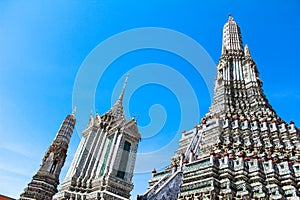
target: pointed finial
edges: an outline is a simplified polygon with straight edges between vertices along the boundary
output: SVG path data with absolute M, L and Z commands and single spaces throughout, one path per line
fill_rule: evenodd
M 233 21 L 233 18 L 231 14 L 229 14 L 228 17 L 228 21 Z
M 123 88 L 118 100 L 121 101 L 123 100 L 124 92 L 126 88 L 128 80 L 129 74 L 126 74 L 126 77 L 124 83 Z
M 124 84 L 123 89 L 125 89 L 127 85 L 129 74 L 127 72 Z
M 72 111 L 72 115 L 75 115 L 76 111 L 76 106 L 75 106 Z

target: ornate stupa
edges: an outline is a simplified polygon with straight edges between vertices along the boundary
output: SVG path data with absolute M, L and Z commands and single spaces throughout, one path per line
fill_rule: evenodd
M 70 140 L 73 133 L 74 128 L 76 121 L 75 115 L 76 109 L 74 109 L 72 113 L 67 116 L 62 123 L 58 132 L 55 138 L 43 157 L 42 163 L 36 174 L 33 176 L 32 180 L 28 185 L 20 196 L 20 200 L 52 200 L 53 195 L 58 192 L 57 187 L 59 183 L 59 177 L 60 173 L 65 161 Z
M 181 200 L 204 199 L 300 199 L 300 132 L 292 121 L 287 123 L 277 115 L 275 111 L 269 103 L 262 89 L 262 84 L 257 67 L 250 53 L 249 47 L 243 44 L 240 28 L 230 15 L 223 29 L 222 53 L 217 66 L 217 74 L 215 82 L 213 101 L 208 113 L 203 117 L 199 125 L 195 126 L 192 130 L 183 132 L 179 148 L 171 159 L 171 165 L 162 171 L 153 170 L 153 175 L 149 183 L 149 189 L 142 195 L 138 196 L 138 199 L 177 199 Z

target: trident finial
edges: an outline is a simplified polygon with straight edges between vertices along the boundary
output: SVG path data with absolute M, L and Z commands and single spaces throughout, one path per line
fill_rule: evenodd
M 76 111 L 76 107 L 75 105 L 72 111 L 72 114 L 75 115 Z
M 233 19 L 232 15 L 230 13 L 228 16 L 228 21 L 232 21 Z

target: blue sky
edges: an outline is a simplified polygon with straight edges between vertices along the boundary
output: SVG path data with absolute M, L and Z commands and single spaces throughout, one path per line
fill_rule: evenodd
M 89 113 L 105 113 L 119 94 L 126 73 L 130 72 L 127 92 L 123 101 L 127 118 L 137 116 L 143 138 L 139 148 L 139 156 L 157 152 L 161 155 L 157 157 L 149 156 L 146 163 L 137 163 L 139 171 L 134 178 L 135 189 L 132 196 L 145 192 L 152 168 L 162 168 L 168 161 L 167 157 L 171 155 L 175 144 L 167 153 L 164 147 L 169 147 L 172 140 L 177 140 L 181 130 L 192 128 L 207 111 L 210 104 L 209 87 L 205 79 L 213 81 L 214 77 L 200 75 L 190 62 L 176 54 L 157 48 L 141 48 L 121 55 L 111 63 L 96 81 L 95 89 L 90 94 L 88 90 L 77 93 L 74 85 L 91 53 L 96 51 L 100 44 L 125 31 L 148 27 L 161 28 L 183 34 L 185 39 L 192 39 L 204 48 L 215 64 L 219 60 L 221 49 L 222 29 L 230 12 L 241 28 L 244 44 L 248 44 L 252 55 L 257 64 L 265 93 L 271 104 L 280 116 L 287 121 L 294 120 L 299 127 L 300 120 L 299 109 L 300 91 L 299 67 L 300 27 L 300 4 L 298 0 L 284 1 L 241 1 L 225 0 L 204 2 L 195 0 L 187 1 L 115 1 L 24 1 L 14 1 L 2 0 L 0 4 L 0 137 L 0 193 L 17 198 L 37 170 L 44 154 L 54 137 L 63 119 L 72 109 L 73 105 L 78 105 L 78 122 L 70 144 L 67 160 L 62 172 L 60 181 L 64 178 L 80 139 L 80 133 L 87 122 Z M 100 62 L 121 48 L 135 42 L 143 42 L 145 35 L 136 35 L 135 39 L 127 40 L 123 39 L 103 53 L 96 55 Z M 170 37 L 165 41 L 169 48 L 178 41 Z M 214 66 L 202 66 L 210 72 L 214 72 Z M 95 103 L 83 105 L 86 100 L 92 98 Z M 182 113 L 190 113 L 190 117 L 181 118 Z M 77 104 L 78 97 L 83 99 Z

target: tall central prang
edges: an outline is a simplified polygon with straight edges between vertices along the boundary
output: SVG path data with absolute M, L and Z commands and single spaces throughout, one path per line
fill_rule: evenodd
M 203 117 L 199 125 L 195 126 L 192 130 L 183 132 L 179 148 L 171 159 L 171 165 L 161 172 L 154 170 L 152 178 L 149 182 L 149 190 L 137 198 L 140 199 L 178 199 L 182 200 L 195 199 L 299 199 L 300 179 L 300 132 L 292 121 L 288 124 L 278 116 L 267 100 L 262 88 L 262 83 L 255 63 L 250 54 L 248 46 L 243 44 L 240 28 L 230 15 L 223 28 L 222 53 L 217 66 L 217 73 L 214 90 L 214 98 L 208 113 Z

